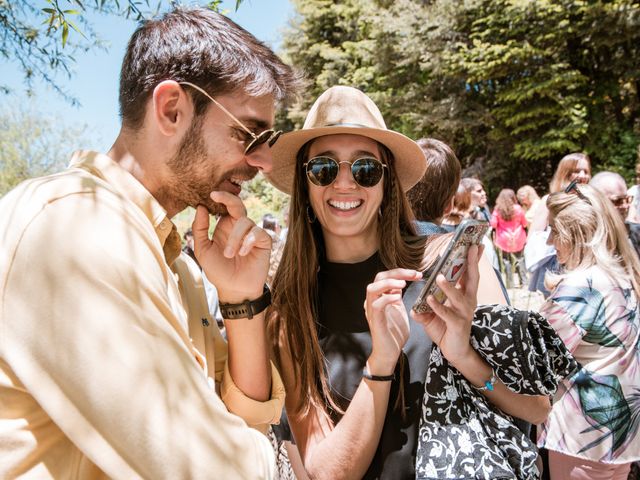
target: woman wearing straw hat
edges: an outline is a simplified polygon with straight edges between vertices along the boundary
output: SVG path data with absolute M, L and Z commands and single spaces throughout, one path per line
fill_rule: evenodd
M 470 345 L 471 322 L 475 310 L 479 275 L 477 246 L 470 249 L 467 272 L 458 288 L 439 282 L 448 297 L 447 305 L 431 304 L 437 315 L 414 315 L 411 320 L 403 303 L 403 290 L 410 282 L 420 279 L 425 261 L 425 240 L 415 236 L 412 213 L 403 194 L 422 177 L 426 162 L 420 147 L 409 138 L 387 129 L 377 106 L 363 93 L 351 87 L 333 87 L 322 94 L 313 105 L 301 130 L 284 134 L 273 147 L 274 167 L 268 179 L 279 189 L 291 194 L 290 227 L 280 267 L 274 279 L 269 328 L 274 344 L 274 356 L 280 367 L 287 390 L 286 406 L 289 422 L 307 471 L 313 478 L 414 478 L 422 400 L 433 338 L 443 356 L 487 399 L 505 412 L 536 423 L 545 419 L 550 407 L 547 397 L 513 394 L 496 377 L 492 368 Z M 501 292 L 491 271 L 495 291 Z

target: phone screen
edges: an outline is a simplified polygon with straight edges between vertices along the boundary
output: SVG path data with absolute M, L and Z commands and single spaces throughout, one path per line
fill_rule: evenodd
M 428 276 L 424 286 L 412 308 L 418 313 L 425 313 L 433 311 L 426 301 L 428 295 L 433 295 L 436 301 L 443 304 L 446 300 L 446 295 L 437 285 L 435 281 L 438 274 L 442 273 L 448 282 L 455 284 L 465 271 L 468 251 L 470 246 L 480 244 L 489 227 L 488 222 L 469 219 L 462 222 L 457 228 L 450 242 L 444 252 L 436 262 L 435 267 L 427 270 Z

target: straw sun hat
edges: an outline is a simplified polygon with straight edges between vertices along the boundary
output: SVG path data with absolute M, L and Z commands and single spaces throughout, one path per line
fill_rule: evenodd
M 323 93 L 316 101 L 308 113 L 302 129 L 284 134 L 278 140 L 272 148 L 273 170 L 266 176 L 275 187 L 286 193 L 291 194 L 293 187 L 294 170 L 297 153 L 307 142 L 318 137 L 335 134 L 355 134 L 373 139 L 384 145 L 392 152 L 395 159 L 395 167 L 400 184 L 405 192 L 421 179 L 426 169 L 426 161 L 423 151 L 414 141 L 397 132 L 388 130 L 379 109 L 367 95 L 355 88 L 344 86 L 334 86 Z

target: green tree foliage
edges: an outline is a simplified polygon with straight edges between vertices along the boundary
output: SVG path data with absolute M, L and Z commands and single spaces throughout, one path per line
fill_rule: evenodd
M 433 136 L 445 140 L 455 148 L 464 164 L 469 165 L 487 156 L 488 144 L 477 140 L 486 137 L 492 125 L 488 109 L 474 98 L 466 87 L 466 79 L 460 71 L 452 69 L 449 57 L 467 37 L 464 32 L 456 31 L 460 2 L 437 2 L 429 3 L 405 0 L 383 2 L 371 0 L 349 0 L 338 2 L 326 0 L 295 0 L 294 4 L 297 12 L 283 43 L 286 54 L 292 63 L 307 73 L 310 83 L 309 91 L 298 104 L 289 109 L 288 116 L 294 126 L 300 127 L 311 103 L 326 88 L 338 84 L 355 86 L 368 93 L 380 108 L 388 126 L 412 137 Z
M 297 14 L 294 25 L 284 36 L 283 45 L 287 59 L 307 74 L 310 86 L 298 103 L 290 108 L 288 117 L 295 127 L 300 127 L 310 104 L 317 95 L 330 86 L 338 84 L 361 86 L 363 75 L 357 75 L 368 51 L 366 44 L 360 41 L 368 31 L 366 20 L 362 18 L 364 10 L 361 5 L 366 2 L 349 0 L 338 4 L 327 0 L 293 0 Z
M 157 15 L 163 7 L 168 7 L 181 3 L 174 0 L 82 0 L 44 0 L 38 5 L 25 0 L 0 0 L 0 55 L 6 59 L 17 62 L 24 73 L 26 85 L 30 90 L 35 79 L 42 80 L 71 103 L 77 105 L 77 100 L 65 90 L 64 86 L 57 78 L 58 72 L 69 76 L 77 54 L 94 49 L 106 49 L 107 45 L 96 32 L 91 21 L 92 14 L 118 16 L 137 21 L 141 21 Z M 214 0 L 200 3 L 219 12 L 222 0 Z M 9 92 L 9 87 L 0 84 L 0 91 Z M 235 6 L 236 10 L 243 0 L 236 0 Z
M 309 93 L 288 114 L 292 123 L 299 126 L 311 102 L 326 88 L 335 84 L 353 85 L 365 91 L 378 103 L 389 126 L 413 137 L 434 136 L 452 145 L 469 173 L 481 176 L 495 193 L 502 187 L 532 183 L 544 189 L 561 156 L 574 150 L 588 151 L 596 169 L 615 169 L 630 179 L 640 138 L 640 3 L 635 0 L 588 1 L 568 0 L 400 0 L 396 1 L 352 0 L 337 2 L 326 0 L 295 0 L 296 14 L 283 45 L 292 63 L 306 71 L 310 79 Z
M 152 14 L 147 10 L 143 11 L 140 2 L 133 0 L 122 2 L 115 0 L 47 0 L 38 5 L 24 0 L 0 0 L 0 54 L 6 59 L 18 63 L 24 74 L 25 82 L 28 88 L 32 88 L 34 80 L 41 80 L 74 105 L 78 101 L 67 92 L 56 76 L 60 73 L 69 76 L 77 54 L 94 49 L 105 49 L 106 45 L 98 36 L 88 18 L 92 13 L 111 15 L 120 15 L 137 20 L 144 18 L 145 13 Z M 0 86 L 7 94 L 10 89 L 6 86 Z
M 461 30 L 468 32 L 468 40 L 450 57 L 452 69 L 466 76 L 468 88 L 490 111 L 494 127 L 488 139 L 501 145 L 503 154 L 495 158 L 496 180 L 506 177 L 512 183 L 521 183 L 541 171 L 547 179 L 552 174 L 559 158 L 571 151 L 583 150 L 591 154 L 596 167 L 618 169 L 627 175 L 633 166 L 635 145 L 638 141 L 640 111 L 638 101 L 640 46 L 640 4 L 629 1 L 593 2 L 571 1 L 528 1 L 496 2 L 484 0 L 469 9 L 459 23 Z M 623 138 L 627 142 L 620 149 Z
M 69 162 L 71 152 L 64 149 L 60 145 L 69 145 L 69 138 L 82 138 L 86 132 L 86 127 L 78 127 L 66 126 L 58 119 L 46 118 L 29 108 L 13 106 L 4 108 L 0 115 L 0 124 L 4 126 L 0 131 L 0 197 L 19 183 L 29 178 L 57 172 L 63 170 Z

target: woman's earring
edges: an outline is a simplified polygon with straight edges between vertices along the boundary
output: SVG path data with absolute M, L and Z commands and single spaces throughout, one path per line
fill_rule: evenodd
M 313 210 L 310 205 L 307 205 L 306 210 L 306 214 L 308 222 L 308 223 L 312 224 L 313 223 L 317 220 L 317 218 L 314 211 Z

